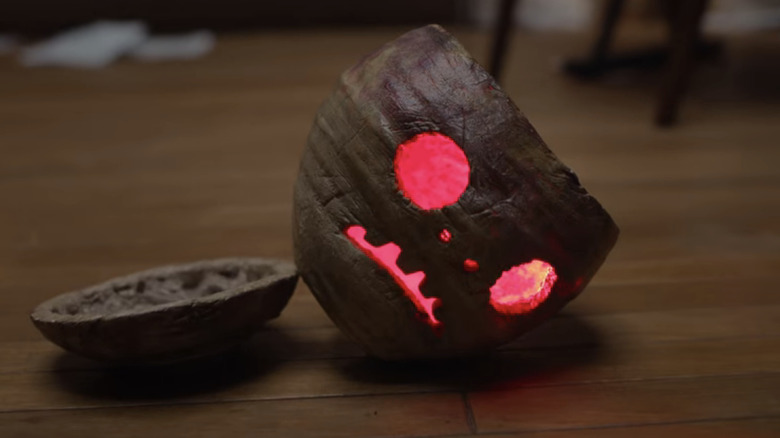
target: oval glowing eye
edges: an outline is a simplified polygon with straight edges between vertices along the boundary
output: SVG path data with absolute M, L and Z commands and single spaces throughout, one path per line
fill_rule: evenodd
M 469 184 L 470 167 L 467 157 L 461 148 L 448 136 L 435 132 L 421 133 L 398 146 L 394 162 L 394 167 L 397 185 L 404 196 L 420 208 L 425 210 L 434 209 L 439 209 L 454 203 L 458 200 Z
M 515 266 L 503 272 L 501 276 L 490 288 L 490 303 L 498 312 L 506 314 L 521 314 L 529 312 L 539 306 L 549 295 L 557 279 L 555 269 L 549 263 L 536 259 L 524 264 Z

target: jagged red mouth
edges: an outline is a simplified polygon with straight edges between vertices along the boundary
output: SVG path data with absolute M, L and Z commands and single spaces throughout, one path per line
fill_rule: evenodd
M 406 295 L 420 312 L 426 314 L 426 321 L 431 327 L 438 328 L 442 323 L 434 316 L 434 309 L 441 304 L 441 300 L 435 297 L 431 298 L 425 297 L 420 290 L 420 285 L 427 276 L 422 270 L 407 274 L 397 265 L 397 260 L 402 250 L 397 244 L 390 242 L 378 247 L 371 244 L 365 239 L 367 229 L 358 225 L 353 225 L 346 228 L 345 233 L 351 242 L 390 274 Z

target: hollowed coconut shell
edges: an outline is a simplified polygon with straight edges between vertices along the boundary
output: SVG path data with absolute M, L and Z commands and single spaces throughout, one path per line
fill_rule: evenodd
M 94 359 L 118 363 L 143 365 L 171 363 L 214 354 L 230 348 L 251 336 L 267 321 L 278 316 L 294 291 L 298 277 L 294 265 L 277 260 L 236 258 L 207 261 L 157 268 L 114 279 L 79 291 L 63 294 L 42 303 L 31 314 L 32 321 L 46 338 L 67 350 Z
M 385 359 L 436 358 L 477 354 L 511 340 L 551 317 L 586 287 L 615 243 L 619 230 L 605 209 L 583 188 L 573 171 L 559 160 L 509 97 L 452 36 L 438 26 L 427 26 L 402 35 L 346 70 L 316 115 L 301 162 L 295 190 L 293 229 L 296 264 L 303 278 L 329 316 L 342 331 L 371 354 Z

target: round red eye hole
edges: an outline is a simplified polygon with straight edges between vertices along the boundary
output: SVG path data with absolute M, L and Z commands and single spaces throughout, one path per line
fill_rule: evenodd
M 420 208 L 425 210 L 434 209 L 439 209 L 452 204 L 458 200 L 469 184 L 470 167 L 467 157 L 461 148 L 449 137 L 437 132 L 430 132 L 420 134 L 398 146 L 394 163 L 394 167 L 397 184 L 402 194 Z

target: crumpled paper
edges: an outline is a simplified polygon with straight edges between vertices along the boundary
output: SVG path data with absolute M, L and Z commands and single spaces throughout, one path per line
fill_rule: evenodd
M 211 32 L 204 30 L 186 34 L 163 36 L 151 36 L 145 23 L 137 21 L 98 21 L 84 26 L 66 31 L 23 50 L 20 56 L 20 62 L 27 67 L 52 66 L 92 69 L 105 67 L 123 56 L 128 55 L 138 60 L 151 61 L 193 59 L 204 55 L 213 49 L 215 38 Z
M 197 58 L 205 55 L 213 49 L 215 42 L 215 38 L 212 32 L 204 30 L 178 35 L 171 35 L 150 37 L 138 46 L 134 48 L 129 52 L 130 56 L 138 60 L 151 61 L 176 60 L 188 60 Z

